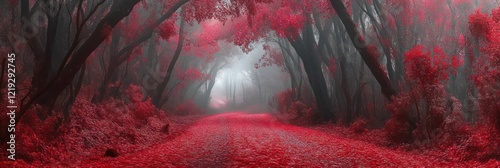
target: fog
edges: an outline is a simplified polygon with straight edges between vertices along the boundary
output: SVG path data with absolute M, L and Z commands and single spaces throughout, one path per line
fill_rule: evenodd
M 216 78 L 216 81 L 211 93 L 211 100 L 212 108 L 227 110 L 227 105 L 231 105 L 250 106 L 258 106 L 260 110 L 269 110 L 268 106 L 268 102 L 272 99 L 274 95 L 282 91 L 290 86 L 290 82 L 281 69 L 275 65 L 267 67 L 256 68 L 255 65 L 259 63 L 259 59 L 261 59 L 265 52 L 259 44 L 254 44 L 258 47 L 247 53 L 243 52 L 236 46 L 232 46 L 238 49 L 239 53 L 228 59 L 229 64 L 219 71 Z M 242 109 L 246 107 L 238 107 Z M 230 95 L 234 92 L 235 95 Z M 259 91 L 258 87 L 262 89 Z
M 0 0 L 0 107 L 3 113 L 0 117 L 0 165 L 8 167 L 330 167 L 500 167 L 500 13 L 499 0 Z

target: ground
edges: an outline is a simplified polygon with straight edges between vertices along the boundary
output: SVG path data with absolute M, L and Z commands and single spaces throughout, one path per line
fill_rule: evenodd
M 79 167 L 95 166 L 100 167 L 126 167 L 132 165 L 136 167 L 259 167 L 281 167 L 286 166 L 301 167 L 393 167 L 408 166 L 412 167 L 429 166 L 451 166 L 466 167 L 460 163 L 448 163 L 430 159 L 426 157 L 382 148 L 369 143 L 342 138 L 315 130 L 281 123 L 269 114 L 249 114 L 241 112 L 231 112 L 205 117 L 194 124 L 183 134 L 166 142 L 138 152 L 126 154 L 116 158 L 104 158 L 96 160 L 91 160 L 75 163 Z
M 374 144 L 369 141 L 360 141 L 342 137 L 338 133 L 333 133 L 325 127 L 319 130 L 316 126 L 308 127 L 291 125 L 280 121 L 270 113 L 259 114 L 242 112 L 228 112 L 213 115 L 194 117 L 197 119 L 185 118 L 183 119 L 190 124 L 180 130 L 175 131 L 175 135 L 139 149 L 135 150 L 129 149 L 118 149 L 119 156 L 115 158 L 105 157 L 100 153 L 91 157 L 75 159 L 70 163 L 28 164 L 22 161 L 17 162 L 1 161 L 0 167 L 204 167 L 335 167 L 480 167 L 498 167 L 500 162 L 492 160 L 486 163 L 472 162 L 461 162 L 447 161 L 428 155 L 405 151 Z

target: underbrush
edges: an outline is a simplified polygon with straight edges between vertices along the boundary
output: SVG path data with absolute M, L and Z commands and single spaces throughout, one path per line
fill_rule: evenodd
M 430 159 L 436 159 L 443 162 L 466 162 L 470 165 L 496 165 L 500 165 L 500 136 L 491 132 L 492 129 L 485 125 L 471 125 L 467 123 L 448 123 L 444 130 L 434 133 L 435 139 L 428 141 L 420 141 L 416 140 L 410 143 L 393 143 L 388 137 L 388 133 L 384 128 L 376 129 L 370 129 L 366 127 L 367 120 L 359 119 L 348 127 L 341 125 L 327 124 L 315 126 L 311 126 L 311 128 L 330 134 L 344 138 L 366 142 L 397 151 L 406 152 L 416 155 L 424 156 Z
M 17 127 L 18 145 L 16 149 L 17 158 L 34 165 L 43 164 L 72 164 L 86 158 L 94 159 L 102 157 L 107 149 L 113 149 L 117 150 L 119 154 L 127 153 L 140 150 L 168 136 L 160 131 L 169 121 L 162 111 L 143 118 L 137 118 L 138 111 L 133 111 L 133 109 L 122 101 L 118 100 L 110 100 L 100 105 L 96 105 L 84 100 L 77 100 L 72 110 L 72 114 L 68 121 L 63 121 L 62 116 L 58 115 L 53 115 L 43 121 L 39 119 L 35 112 L 42 109 L 38 106 L 31 109 L 26 114 Z
M 65 119 L 61 113 L 53 113 L 46 119 L 42 121 L 37 115 L 38 111 L 46 110 L 37 105 L 28 110 L 20 122 L 16 127 L 16 162 L 6 162 L 6 156 L 0 160 L 0 164 L 16 165 L 24 166 L 28 165 L 32 166 L 41 165 L 75 165 L 85 160 L 92 160 L 104 157 L 105 153 L 108 149 L 116 150 L 120 156 L 121 155 L 138 151 L 173 138 L 183 133 L 188 126 L 192 124 L 198 119 L 202 117 L 201 115 L 183 116 L 174 116 L 174 115 L 155 108 L 150 99 L 145 100 L 133 94 L 135 92 L 132 86 L 129 96 L 131 96 L 130 101 L 111 99 L 99 104 L 94 104 L 83 98 L 77 98 L 72 108 L 70 118 Z M 7 156 L 6 152 L 2 150 L 2 155 Z
M 274 96 L 270 103 L 271 107 L 276 109 L 280 114 L 275 114 L 276 118 L 281 121 L 287 123 L 298 125 L 308 125 L 312 123 L 313 115 L 316 108 L 313 101 L 308 101 L 303 98 L 294 98 L 295 96 L 292 89 L 288 89 L 281 92 Z M 303 93 L 303 97 L 306 97 Z

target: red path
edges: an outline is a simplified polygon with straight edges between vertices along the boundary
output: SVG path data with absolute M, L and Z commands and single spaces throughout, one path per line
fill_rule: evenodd
M 393 151 L 362 142 L 337 137 L 314 130 L 285 124 L 277 122 L 274 118 L 266 114 L 249 114 L 237 112 L 231 112 L 207 117 L 200 120 L 186 131 L 187 132 L 174 139 L 140 152 L 123 155 L 117 158 L 107 158 L 95 161 L 89 161 L 79 166 L 86 167 L 90 166 L 107 167 L 118 167 L 135 165 L 134 167 L 265 167 L 281 167 L 285 166 L 300 167 L 374 167 L 396 167 L 407 166 L 411 167 L 422 166 L 450 166 L 449 163 L 436 163 L 425 158 L 407 153 Z

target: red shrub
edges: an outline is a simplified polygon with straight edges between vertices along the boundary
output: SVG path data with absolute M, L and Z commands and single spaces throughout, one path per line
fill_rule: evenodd
M 72 107 L 70 120 L 61 122 L 57 115 L 49 116 L 45 121 L 41 121 L 36 114 L 34 110 L 40 110 L 37 106 L 29 110 L 16 128 L 16 146 L 16 159 L 21 159 L 34 165 L 52 163 L 71 163 L 78 159 L 83 159 L 101 157 L 107 148 L 114 148 L 123 153 L 127 153 L 145 148 L 161 139 L 165 139 L 166 134 L 160 133 L 161 127 L 168 123 L 165 116 L 159 115 L 152 115 L 146 118 L 145 123 L 136 111 L 152 112 L 151 107 L 153 107 L 149 101 L 141 101 L 127 105 L 121 100 L 110 99 L 102 104 L 96 105 L 84 99 L 77 99 Z
M 500 24 L 497 19 L 500 8 L 492 12 L 492 19 L 485 14 L 481 14 L 480 18 L 485 22 L 484 20 L 495 20 L 488 22 L 488 30 L 482 30 L 489 32 L 489 42 L 482 48 L 482 52 L 486 55 L 481 59 L 485 61 L 476 63 L 477 71 L 473 78 L 474 82 L 477 87 L 480 116 L 488 122 L 488 126 L 500 133 Z M 474 24 L 476 21 L 478 16 L 471 17 L 469 19 L 469 23 L 473 22 Z M 476 25 L 471 23 L 471 32 L 474 34 L 473 30 Z
M 473 159 L 478 159 L 482 161 L 486 161 L 490 159 L 500 159 L 500 136 L 496 133 L 492 133 L 488 127 L 480 126 L 470 137 L 469 137 L 465 143 L 466 145 L 465 150 L 466 148 L 466 155 L 464 159 L 468 160 Z
M 126 92 L 129 96 L 130 101 L 132 102 L 131 106 L 131 110 L 135 111 L 134 112 L 134 116 L 140 121 L 144 123 L 146 122 L 149 117 L 153 116 L 155 111 L 157 110 L 155 106 L 152 103 L 150 98 L 143 100 L 145 96 L 143 95 L 141 91 L 140 86 L 132 85 L 130 85 Z
M 416 128 L 411 132 L 416 140 L 429 140 L 435 138 L 434 133 L 438 129 L 442 128 L 445 116 L 447 95 L 442 83 L 447 80 L 448 76 L 452 69 L 452 57 L 447 57 L 439 47 L 435 47 L 433 51 L 433 57 L 430 52 L 424 52 L 424 46 L 417 46 L 405 54 L 405 79 L 409 87 L 409 91 L 404 91 L 395 97 L 391 103 L 387 106 L 389 111 L 393 112 L 393 117 L 387 125 L 388 138 L 400 142 L 404 140 L 408 140 L 408 135 L 403 135 L 402 140 L 395 138 L 402 133 L 402 131 L 410 127 L 400 128 L 393 128 L 396 126 L 405 126 L 410 122 L 415 122 Z
M 487 121 L 490 126 L 500 134 L 500 66 L 493 69 L 488 70 L 485 72 L 481 73 L 474 76 L 474 81 L 477 87 L 479 98 L 479 105 L 480 115 L 483 119 Z
M 445 125 L 444 126 L 444 136 L 443 141 L 447 143 L 448 144 L 454 144 L 458 143 L 466 138 L 470 135 L 471 131 L 471 129 L 469 125 L 464 120 L 464 118 L 461 111 L 462 107 L 461 102 L 457 99 L 453 97 L 451 99 L 451 114 L 448 115 L 444 121 Z
M 355 122 L 351 124 L 350 128 L 354 133 L 359 134 L 366 132 L 369 129 L 365 128 L 368 126 L 369 122 L 369 120 L 368 119 L 360 118 L 353 121 Z
M 134 103 L 143 101 L 144 97 L 144 96 L 141 91 L 141 87 L 136 85 L 131 84 L 126 91 L 127 95 L 128 95 L 131 102 Z
M 442 51 L 439 47 L 435 47 L 434 50 L 435 55 L 431 57 L 430 52 L 424 52 L 425 48 L 422 46 L 415 46 L 412 50 L 408 51 L 405 55 L 405 61 L 404 59 L 406 79 L 411 81 L 416 82 L 421 85 L 431 85 L 438 84 L 442 81 L 446 80 L 448 76 L 447 70 L 451 65 L 447 63 L 446 57 Z
M 152 103 L 150 98 L 145 101 L 136 103 L 135 106 L 134 110 L 134 114 L 136 118 L 142 121 L 147 121 L 148 118 L 153 116 L 156 109 L 156 108 Z
M 494 22 L 500 22 L 500 7 L 496 9 L 493 9 L 492 12 L 492 18 Z
M 290 107 L 292 102 L 293 102 L 292 98 L 292 89 L 288 89 L 282 92 L 277 95 L 278 104 L 277 105 L 278 111 L 282 113 L 282 114 L 287 113 Z
M 295 101 L 293 98 L 295 96 L 292 89 L 286 89 L 273 97 L 272 102 L 270 102 L 271 106 L 276 108 L 278 112 L 283 115 L 286 119 L 291 121 L 297 124 L 305 124 L 310 123 L 316 109 L 313 103 L 308 101 L 302 100 L 300 99 L 308 96 L 304 96 Z
M 186 100 L 180 104 L 175 108 L 174 113 L 180 115 L 188 115 L 203 114 L 204 112 L 203 110 L 197 107 L 196 103 L 195 103 L 191 100 Z
M 476 38 L 488 39 L 491 29 L 491 24 L 492 20 L 489 18 L 487 14 L 481 13 L 480 9 L 479 11 L 478 9 L 475 13 L 470 15 L 469 18 L 469 29 L 473 36 L 478 37 Z
M 410 133 L 409 127 L 409 123 L 404 120 L 399 119 L 393 117 L 387 121 L 384 127 L 385 132 L 386 132 L 387 139 L 391 142 L 400 143 L 404 143 L 411 142 L 412 138 L 411 131 Z
M 307 123 L 311 122 L 311 120 L 313 116 L 313 107 L 311 106 L 306 105 L 305 103 L 299 100 L 293 102 L 291 107 L 288 112 L 296 116 L 296 120 L 300 120 L 303 122 Z

